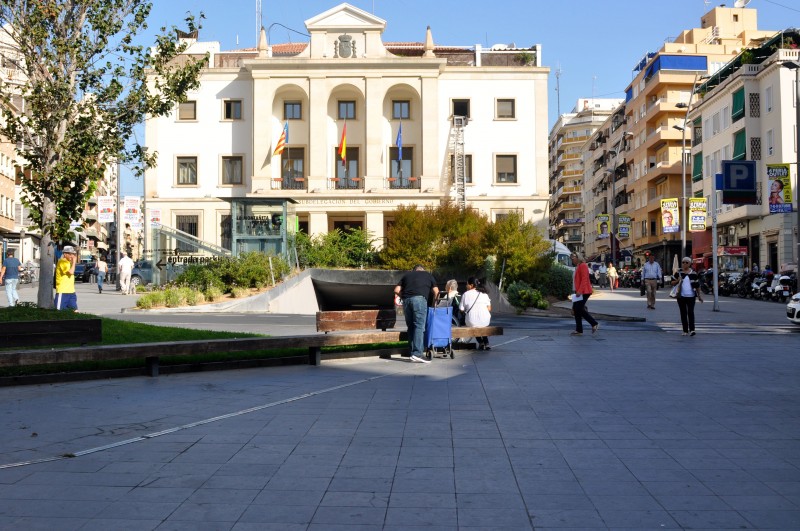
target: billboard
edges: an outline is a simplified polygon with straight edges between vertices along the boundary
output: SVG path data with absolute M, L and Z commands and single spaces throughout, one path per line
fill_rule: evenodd
M 664 234 L 680 232 L 680 215 L 678 205 L 678 198 L 669 198 L 667 199 L 662 199 L 661 204 L 662 226 Z
M 707 205 L 707 200 L 704 198 L 689 198 L 688 202 L 689 232 L 704 232 L 706 229 L 708 210 Z
M 767 174 L 769 185 L 769 197 L 768 201 L 770 213 L 788 213 L 793 211 L 792 204 L 792 197 L 790 173 L 790 164 L 767 164 Z

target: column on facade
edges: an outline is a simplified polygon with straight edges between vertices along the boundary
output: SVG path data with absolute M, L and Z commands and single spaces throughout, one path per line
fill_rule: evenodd
M 388 158 L 388 146 L 385 131 L 386 122 L 383 111 L 383 102 L 386 92 L 386 88 L 381 75 L 372 74 L 366 78 L 365 89 L 365 173 L 364 191 L 373 189 L 380 190 L 384 187 L 384 179 L 388 174 L 387 170 Z M 367 230 L 372 230 L 372 227 L 366 226 Z
M 327 89 L 326 78 L 313 74 L 309 79 L 308 130 L 313 133 L 309 135 L 308 155 L 309 171 L 309 190 L 319 189 L 324 191 L 328 185 L 327 178 L 333 176 L 333 167 L 334 162 L 331 157 L 332 150 L 338 140 L 330 140 L 336 138 L 336 129 L 331 130 L 328 114 L 328 101 L 330 93 Z M 312 235 L 317 232 L 314 228 L 310 213 L 309 228 Z M 327 232 L 327 223 L 325 229 L 321 232 Z
M 252 181 L 247 191 L 252 192 L 261 189 L 266 191 L 270 189 L 270 182 L 275 161 L 272 160 L 272 152 L 275 143 L 280 133 L 273 114 L 274 100 L 277 85 L 276 81 L 256 71 L 254 75 L 253 86 L 253 140 Z
M 440 119 L 439 104 L 439 89 L 438 78 L 431 75 L 422 78 L 420 91 L 421 109 L 420 123 L 425 125 L 420 130 L 420 138 L 418 150 L 421 154 L 421 191 L 431 187 L 437 191 L 448 192 L 449 188 L 440 189 L 441 156 L 438 148 L 441 144 L 439 138 Z M 444 128 L 447 124 L 441 124 Z M 448 145 L 447 141 L 444 145 Z

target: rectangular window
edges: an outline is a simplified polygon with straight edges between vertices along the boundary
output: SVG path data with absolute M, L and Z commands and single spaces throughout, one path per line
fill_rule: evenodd
M 768 113 L 772 111 L 773 107 L 773 90 L 772 86 L 768 86 L 765 90 L 765 111 Z
M 355 119 L 356 116 L 355 111 L 355 101 L 338 101 L 338 119 Z
M 470 185 L 472 182 L 472 155 L 464 154 L 464 161 L 465 183 Z M 456 177 L 455 172 L 455 157 L 451 155 L 450 160 L 450 167 L 451 181 L 454 182 Z
M 693 155 L 692 172 L 692 181 L 694 182 L 702 180 L 703 176 L 703 152 L 699 152 Z
M 177 157 L 177 185 L 197 185 L 197 157 Z
M 496 183 L 517 183 L 517 159 L 516 155 L 497 155 L 495 160 L 496 172 Z
M 741 88 L 732 94 L 732 104 L 731 121 L 734 122 L 744 117 L 745 111 L 745 98 L 744 87 Z
M 284 104 L 284 120 L 302 120 L 302 109 L 301 102 L 287 101 Z
M 774 131 L 771 129 L 766 132 L 766 139 L 767 155 L 774 155 Z
M 242 185 L 243 161 L 241 156 L 222 156 L 222 185 Z
M 397 100 L 393 102 L 392 119 L 398 120 L 409 119 L 410 117 L 410 102 L 406 100 Z
M 515 118 L 515 99 L 497 99 L 496 117 L 499 119 L 511 119 Z
M 335 148 L 334 155 L 336 162 L 336 189 L 360 189 L 362 186 L 362 180 L 359 171 L 359 148 L 355 147 L 347 146 L 346 157 L 347 168 L 338 153 L 338 148 Z
M 196 101 L 187 101 L 185 102 L 179 103 L 178 112 L 178 120 L 184 121 L 185 120 L 187 121 L 196 120 Z
M 196 215 L 176 215 L 176 229 L 195 237 L 198 237 L 198 225 L 199 217 Z M 177 250 L 180 252 L 187 252 L 192 253 L 197 252 L 197 247 L 194 245 L 179 241 L 177 241 Z
M 242 120 L 242 100 L 224 100 L 224 120 Z
M 281 155 L 281 167 L 282 189 L 306 189 L 304 166 L 304 159 L 305 147 L 294 147 L 292 148 L 285 148 Z
M 712 116 L 712 134 L 715 135 L 719 133 L 721 129 L 720 128 L 720 113 L 714 113 Z
M 398 160 L 398 147 L 389 147 L 390 167 L 390 177 L 397 180 L 391 181 L 395 187 L 406 188 L 410 178 L 416 179 L 413 172 L 413 148 L 404 146 L 402 150 L 402 161 Z
M 721 111 L 722 123 L 722 130 L 726 130 L 730 125 L 731 122 L 730 117 L 730 109 L 728 106 L 724 106 Z
M 231 250 L 232 244 L 232 240 L 231 231 L 232 227 L 231 222 L 232 218 L 230 214 L 223 214 L 220 219 L 220 246 L 227 250 Z
M 452 99 L 453 112 L 453 116 L 457 116 L 470 117 L 470 100 L 466 99 Z
M 735 133 L 734 138 L 734 144 L 733 155 L 732 160 L 742 160 L 746 158 L 746 133 L 744 128 Z

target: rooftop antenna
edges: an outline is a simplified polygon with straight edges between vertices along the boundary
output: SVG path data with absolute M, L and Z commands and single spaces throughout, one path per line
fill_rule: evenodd
M 256 0 L 256 46 L 258 46 L 258 42 L 260 37 L 260 30 L 263 25 L 262 20 L 262 0 Z
M 560 66 L 560 63 L 558 63 L 555 73 L 556 79 L 557 104 L 557 112 L 559 117 L 561 115 L 560 108 L 560 78 L 563 72 Z

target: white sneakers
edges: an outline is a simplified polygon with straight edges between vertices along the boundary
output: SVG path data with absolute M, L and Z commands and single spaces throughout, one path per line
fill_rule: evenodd
M 425 358 L 414 355 L 413 354 L 410 358 L 411 362 L 422 363 L 431 363 L 431 361 L 426 359 Z

